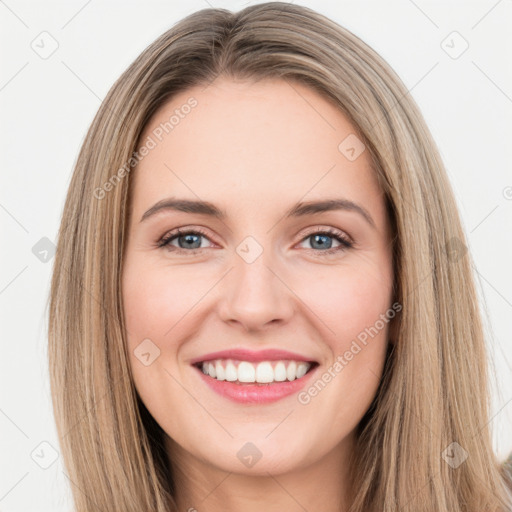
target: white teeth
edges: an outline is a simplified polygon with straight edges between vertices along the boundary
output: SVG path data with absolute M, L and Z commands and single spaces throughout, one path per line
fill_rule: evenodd
M 274 377 L 275 381 L 281 382 L 286 380 L 287 376 L 286 368 L 283 362 L 279 361 L 276 365 L 274 369 Z
M 216 370 L 216 376 L 217 380 L 225 380 L 226 378 L 225 370 L 221 363 L 218 361 L 217 360 L 215 368 Z
M 274 382 L 292 381 L 303 377 L 311 367 L 311 363 L 290 361 L 278 361 L 275 365 L 270 361 L 263 361 L 255 364 L 245 361 L 222 360 L 209 361 L 202 363 L 202 371 L 207 375 L 218 380 L 224 380 L 232 382 L 237 381 L 244 383 L 256 383 L 266 384 Z
M 269 362 L 260 362 L 256 368 L 256 382 L 261 383 L 269 383 L 274 381 L 274 372 L 272 366 Z
M 296 364 L 293 360 L 288 366 L 287 371 L 287 379 L 291 381 L 293 381 L 296 377 Z
M 303 377 L 306 373 L 308 369 L 308 365 L 303 363 L 299 363 L 297 367 L 297 371 L 296 375 L 298 379 L 299 378 Z
M 238 364 L 238 380 L 241 382 L 255 382 L 255 369 L 252 364 L 248 362 L 243 361 Z
M 228 362 L 226 366 L 226 380 L 229 381 L 235 381 L 238 379 L 237 370 L 233 363 L 232 362 Z

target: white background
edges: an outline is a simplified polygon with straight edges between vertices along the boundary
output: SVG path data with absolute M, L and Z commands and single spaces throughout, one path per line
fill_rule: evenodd
M 0 309 L 2 313 L 0 371 L 0 511 L 64 511 L 70 509 L 69 481 L 64 475 L 61 457 L 44 470 L 35 460 L 50 463 L 53 449 L 58 457 L 59 447 L 51 409 L 47 367 L 47 299 L 53 260 L 41 262 L 31 250 L 44 237 L 55 242 L 71 171 L 90 122 L 111 85 L 143 49 L 185 15 L 208 6 L 238 10 L 253 2 L 200 0 L 187 2 L 73 0 L 68 2 L 8 0 L 0 1 L 0 30 L 2 61 L 0 70 L 1 146 L 0 216 L 2 231 L 0 279 Z M 403 80 L 420 107 L 440 149 L 457 198 L 475 264 L 475 275 L 488 314 L 489 344 L 500 392 L 494 392 L 492 422 L 496 452 L 503 459 L 512 449 L 512 270 L 512 194 L 511 147 L 512 137 L 511 0 L 454 1 L 400 0 L 386 1 L 301 1 L 295 3 L 312 7 L 355 33 L 385 58 Z M 57 50 L 45 60 L 32 49 L 45 36 L 47 49 L 51 43 L 47 31 L 58 44 Z M 453 46 L 452 53 L 462 49 L 462 40 L 451 33 L 456 30 L 470 45 L 456 60 L 446 53 L 444 45 Z

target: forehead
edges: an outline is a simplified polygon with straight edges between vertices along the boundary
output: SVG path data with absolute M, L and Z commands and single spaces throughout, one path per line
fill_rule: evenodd
M 208 86 L 193 87 L 176 95 L 154 114 L 143 133 L 141 143 L 153 146 L 138 164 L 135 173 L 134 205 L 136 210 L 171 195 L 209 200 L 235 205 L 241 202 L 261 209 L 267 205 L 288 204 L 302 199 L 311 200 L 336 193 L 364 202 L 377 200 L 381 195 L 376 178 L 370 164 L 370 157 L 356 134 L 356 129 L 339 109 L 329 100 L 305 85 L 284 80 L 236 81 L 220 77 Z

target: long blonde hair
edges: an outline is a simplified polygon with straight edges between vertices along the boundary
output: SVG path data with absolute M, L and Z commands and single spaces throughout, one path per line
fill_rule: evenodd
M 385 195 L 394 232 L 395 298 L 402 306 L 397 333 L 376 398 L 359 426 L 357 459 L 353 460 L 352 512 L 463 512 L 502 512 L 510 506 L 509 477 L 493 452 L 489 428 L 489 394 L 487 360 L 482 323 L 464 234 L 453 195 L 440 155 L 416 104 L 397 75 L 377 53 L 349 31 L 309 8 L 282 2 L 270 2 L 248 7 L 236 13 L 223 9 L 205 9 L 187 16 L 152 43 L 129 67 L 111 88 L 93 121 L 78 157 L 63 210 L 51 285 L 49 317 L 49 361 L 54 412 L 64 460 L 77 512 L 96 510 L 169 512 L 176 509 L 174 480 L 163 444 L 164 433 L 140 401 L 132 381 L 127 350 L 120 279 L 130 210 L 130 173 L 143 129 L 157 109 L 177 93 L 195 85 L 208 84 L 220 75 L 235 79 L 255 80 L 277 78 L 307 85 L 331 101 L 347 116 L 364 140 Z M 463 449 L 468 458 L 456 467 L 448 463 L 445 455 Z

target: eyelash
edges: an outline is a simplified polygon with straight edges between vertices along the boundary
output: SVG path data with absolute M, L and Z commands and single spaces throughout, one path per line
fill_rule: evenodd
M 332 248 L 325 250 L 305 249 L 323 256 L 327 256 L 332 255 L 338 252 L 353 248 L 355 244 L 340 232 L 332 228 L 317 228 L 317 229 L 303 237 L 300 242 L 302 242 L 312 236 L 321 234 L 322 235 L 326 235 L 337 240 L 341 245 L 338 247 Z M 175 247 L 170 245 L 171 241 L 178 237 L 191 234 L 195 235 L 199 235 L 209 239 L 207 234 L 200 229 L 180 230 L 179 228 L 164 236 L 157 244 L 157 248 L 165 248 L 171 252 L 186 253 L 193 255 L 200 253 L 204 248 L 186 249 Z

